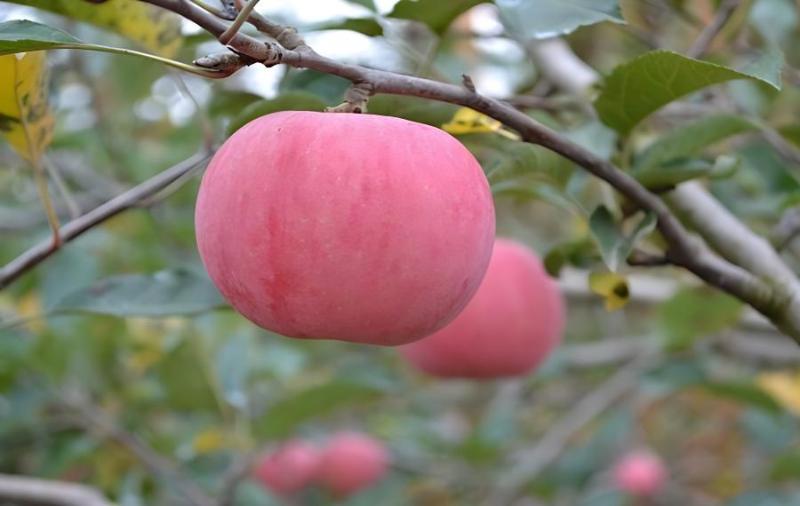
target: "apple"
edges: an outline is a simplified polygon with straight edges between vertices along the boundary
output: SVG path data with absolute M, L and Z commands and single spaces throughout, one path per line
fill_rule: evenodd
M 565 316 L 564 303 L 557 284 L 549 277 L 537 256 L 523 245 L 506 239 L 498 239 L 495 244 L 488 270 L 478 291 L 461 314 L 446 327 L 426 338 L 399 348 L 401 355 L 415 368 L 436 377 L 484 379 L 519 376 L 529 373 L 546 358 L 561 340 Z
M 321 457 L 319 450 L 312 444 L 299 440 L 290 440 L 282 445 L 274 452 L 264 455 L 257 464 L 253 475 L 270 491 L 279 495 L 291 495 L 309 486 L 315 480 Z
M 661 459 L 654 453 L 644 450 L 637 450 L 623 456 L 615 465 L 613 471 L 614 483 L 618 489 L 631 495 L 643 497 L 654 495 L 663 488 L 667 479 L 667 471 Z
M 381 479 L 387 472 L 390 459 L 388 450 L 381 442 L 367 435 L 355 432 L 343 432 L 332 437 L 323 449 L 318 472 L 318 481 L 336 497 L 343 498 L 366 489 Z
M 480 165 L 464 146 L 443 130 L 397 118 L 365 114 L 284 111 L 257 118 L 233 134 L 214 156 L 202 180 L 196 204 L 195 220 L 198 249 L 211 279 L 234 308 L 261 327 L 289 337 L 331 339 L 381 345 L 399 345 L 417 340 L 443 327 L 461 311 L 477 289 L 490 259 L 495 227 L 494 209 L 490 189 Z

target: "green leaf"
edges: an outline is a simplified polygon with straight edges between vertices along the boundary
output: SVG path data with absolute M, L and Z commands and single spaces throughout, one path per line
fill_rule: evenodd
M 203 365 L 197 365 L 203 358 L 199 350 L 195 348 L 195 344 L 185 340 L 158 363 L 156 369 L 159 384 L 162 388 L 167 398 L 168 405 L 172 408 L 180 410 L 212 411 L 218 408 L 214 387 L 209 383 L 208 376 L 202 372 Z
M 749 382 L 706 382 L 696 385 L 701 388 L 715 395 L 734 400 L 774 413 L 780 413 L 782 410 L 781 406 L 769 395 L 763 391 L 754 384 Z
M 774 482 L 780 482 L 795 481 L 800 479 L 800 451 L 792 451 L 777 457 L 772 464 L 769 473 L 770 480 Z
M 369 36 L 379 36 L 383 34 L 383 27 L 373 18 L 350 18 L 339 22 L 329 23 L 315 27 L 314 30 L 347 30 L 357 32 Z
M 662 136 L 642 153 L 635 161 L 634 172 L 661 165 L 674 160 L 697 154 L 703 149 L 729 137 L 746 132 L 755 130 L 759 127 L 748 119 L 737 115 L 723 114 L 704 118 L 699 120 L 679 127 Z
M 757 76 L 712 63 L 693 59 L 673 52 L 659 50 L 647 53 L 619 66 L 605 79 L 603 88 L 594 105 L 602 121 L 619 132 L 626 134 L 642 120 L 650 114 L 670 102 L 693 92 L 711 85 L 737 79 L 752 79 L 777 88 L 775 85 Z
M 374 0 L 346 0 L 347 2 L 359 5 L 373 11 L 376 11 L 376 7 L 374 3 Z
M 775 89 L 780 90 L 782 83 L 782 72 L 785 61 L 784 55 L 780 47 L 774 44 L 768 44 L 767 48 L 754 60 L 743 69 L 743 72 L 747 73 L 768 84 Z
M 326 105 L 318 96 L 310 93 L 298 91 L 286 92 L 271 100 L 263 100 L 252 103 L 239 112 L 232 120 L 227 130 L 227 134 L 230 135 L 249 122 L 264 115 L 279 111 L 321 111 L 325 109 Z
M 0 23 L 0 54 L 8 54 L 20 52 L 34 51 L 62 47 L 66 44 L 81 44 L 80 40 L 61 30 L 27 20 L 14 20 Z
M 618 0 L 495 0 L 501 19 L 509 32 L 514 36 L 527 41 L 552 37 L 569 33 L 582 26 L 608 21 L 619 23 L 625 23 Z
M 281 94 L 290 91 L 303 91 L 310 93 L 319 97 L 328 104 L 337 104 L 342 102 L 344 94 L 351 84 L 349 81 L 340 77 L 308 69 L 288 69 L 279 86 L 279 90 Z
M 157 272 L 151 275 L 124 275 L 107 278 L 67 295 L 52 307 L 53 312 L 79 312 L 120 316 L 141 316 L 156 317 L 197 314 L 226 306 L 225 302 L 213 284 L 206 276 L 182 269 Z
M 440 35 L 444 33 L 453 21 L 460 15 L 476 5 L 486 2 L 488 0 L 400 0 L 387 16 L 391 18 L 407 19 L 421 22 L 429 26 L 433 32 Z
M 743 306 L 740 302 L 727 294 L 704 287 L 687 289 L 678 292 L 669 300 L 662 304 L 659 310 L 659 318 L 661 326 L 665 333 L 670 347 L 680 349 L 690 346 L 696 339 L 725 329 L 738 322 Z
M 661 166 L 653 166 L 634 171 L 632 174 L 640 183 L 649 189 L 661 191 L 672 188 L 683 182 L 698 178 L 712 175 L 713 169 L 713 165 L 707 161 L 694 159 L 680 159 Z
M 368 104 L 368 113 L 398 117 L 438 127 L 450 120 L 459 107 L 455 105 L 413 97 L 393 95 L 378 95 L 371 98 Z
M 180 16 L 159 7 L 129 0 L 107 0 L 101 4 L 72 0 L 6 0 L 50 11 L 80 21 L 113 31 L 137 43 L 142 47 L 165 56 L 174 56 L 181 46 L 181 20 Z
M 611 271 L 617 271 L 620 265 L 626 261 L 636 243 L 640 239 L 650 233 L 655 228 L 656 222 L 655 214 L 649 213 L 644 216 L 629 235 L 624 235 L 618 226 L 612 214 L 605 206 L 601 205 L 597 207 L 590 217 L 589 223 L 590 229 L 597 242 L 604 261 Z
M 263 438 L 279 438 L 288 435 L 300 424 L 308 420 L 322 417 L 340 408 L 368 402 L 373 400 L 384 391 L 380 388 L 364 383 L 348 381 L 334 381 L 298 393 L 292 394 L 268 407 L 266 413 L 253 422 L 255 434 Z
M 129 49 L 85 43 L 65 32 L 37 23 L 26 20 L 16 20 L 8 22 L 0 23 L 0 55 L 5 55 L 22 52 L 28 52 L 52 49 L 78 49 L 128 55 L 151 60 L 177 68 L 184 71 L 207 77 L 216 77 L 220 73 L 166 58 Z

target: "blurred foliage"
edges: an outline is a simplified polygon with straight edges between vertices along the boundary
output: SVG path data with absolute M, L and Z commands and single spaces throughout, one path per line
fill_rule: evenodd
M 151 472 L 129 451 L 76 420 L 67 394 L 78 392 L 117 424 L 175 463 L 184 477 L 215 495 L 232 463 L 290 436 L 321 440 L 335 430 L 358 427 L 388 442 L 395 459 L 391 476 L 343 505 L 488 504 L 515 460 L 564 423 L 562 417 L 613 374 L 641 347 L 656 349 L 656 358 L 624 397 L 569 438 L 552 463 L 517 491 L 532 503 L 607 506 L 634 504 L 611 486 L 610 463 L 627 449 L 647 445 L 663 456 L 672 475 L 668 489 L 654 504 L 757 506 L 800 504 L 800 361 L 787 353 L 771 358 L 722 346 L 726 336 L 744 335 L 759 348 L 787 344 L 750 326 L 736 327 L 744 312 L 742 305 L 667 268 L 651 268 L 650 275 L 687 284 L 667 301 L 653 305 L 631 280 L 637 272 L 625 263 L 632 251 L 662 256 L 666 248 L 649 215 L 643 215 L 569 161 L 538 146 L 523 143 L 490 119 L 458 106 L 415 98 L 380 95 L 369 100 L 369 113 L 400 117 L 444 128 L 460 139 L 482 163 L 495 195 L 499 234 L 519 238 L 540 252 L 550 273 L 569 279 L 576 269 L 591 273 L 584 295 L 570 292 L 569 321 L 565 343 L 536 374 L 518 381 L 489 383 L 437 382 L 406 369 L 391 349 L 288 339 L 260 330 L 228 309 L 203 273 L 194 245 L 193 208 L 198 178 L 187 178 L 151 200 L 94 228 L 0 293 L 0 472 L 78 481 L 98 487 L 121 505 L 175 504 L 175 485 Z M 681 55 L 713 17 L 719 2 L 711 0 L 537 1 L 354 0 L 331 2 L 285 2 L 263 13 L 295 24 L 321 52 L 343 60 L 461 84 L 461 74 L 470 75 L 479 91 L 508 99 L 527 114 L 624 169 L 653 190 L 664 191 L 685 180 L 699 180 L 751 228 L 767 236 L 799 202 L 798 163 L 768 133 L 796 149 L 800 148 L 800 31 L 797 1 L 753 0 L 742 3 L 700 62 Z M 213 82 L 176 73 L 151 61 L 78 50 L 0 57 L 0 63 L 46 62 L 51 85 L 31 84 L 49 98 L 56 129 L 45 155 L 65 185 L 51 190 L 62 220 L 69 221 L 68 198 L 86 211 L 200 150 L 209 130 L 215 144 L 254 117 L 278 110 L 318 110 L 341 103 L 348 81 L 314 71 L 253 66 L 228 79 Z M 129 0 L 113 0 L 101 6 L 75 1 L 23 0 L 0 4 L 0 21 L 29 18 L 98 45 L 144 48 L 186 62 L 223 48 L 160 10 Z M 28 163 L 18 140 L 0 145 L 0 262 L 5 263 L 49 234 Z M 527 57 L 526 43 L 561 32 L 582 57 L 607 77 L 591 97 L 569 97 L 548 84 Z M 0 70 L 0 130 L 15 129 L 19 106 L 8 108 L 11 73 Z M 281 504 L 251 480 L 245 480 L 236 495 L 238 505 Z M 791 240 L 783 251 L 788 263 L 800 269 L 800 251 Z M 28 31 L 23 35 L 41 45 L 56 32 Z M 0 31 L 0 42 L 19 44 L 19 34 Z M 332 503 L 312 492 L 308 504 Z M 619 358 L 604 356 L 597 345 L 607 345 Z

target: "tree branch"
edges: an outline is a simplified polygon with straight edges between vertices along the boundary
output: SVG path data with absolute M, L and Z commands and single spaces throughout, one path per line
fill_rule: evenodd
M 159 192 L 181 177 L 202 165 L 210 158 L 212 153 L 204 151 L 196 154 L 101 205 L 77 219 L 71 221 L 62 226 L 59 231 L 63 243 L 67 243 L 85 232 L 124 211 L 139 204 L 142 200 Z M 52 249 L 52 241 L 48 239 L 37 244 L 26 251 L 0 269 L 0 289 L 2 289 L 55 253 L 58 249 Z
M 563 137 L 506 103 L 480 95 L 466 88 L 436 81 L 338 62 L 320 55 L 306 45 L 300 45 L 292 50 L 239 33 L 230 41 L 229 46 L 238 53 L 268 65 L 283 63 L 294 67 L 311 69 L 345 78 L 354 83 L 372 83 L 373 93 L 382 93 L 413 96 L 452 103 L 471 108 L 498 120 L 519 133 L 524 141 L 541 145 L 571 160 L 591 173 L 610 184 L 638 207 L 652 211 L 658 219 L 658 228 L 669 244 L 669 258 L 674 264 L 685 268 L 710 284 L 723 290 L 746 302 L 775 321 L 786 333 L 800 340 L 800 322 L 787 322 L 776 315 L 775 301 L 770 287 L 744 270 L 713 255 L 699 242 L 693 239 L 688 232 L 661 199 L 649 191 L 628 174 L 579 145 Z M 181 0 L 140 0 L 172 11 L 194 22 L 218 38 L 228 27 L 224 21 L 197 7 Z M 272 26 L 269 31 L 274 34 L 278 29 Z M 561 54 L 562 65 L 566 58 Z
M 74 483 L 66 482 L 45 480 L 27 477 L 4 474 L 0 474 L 0 503 L 18 506 L 114 506 L 112 502 L 108 501 L 100 492 L 90 487 Z

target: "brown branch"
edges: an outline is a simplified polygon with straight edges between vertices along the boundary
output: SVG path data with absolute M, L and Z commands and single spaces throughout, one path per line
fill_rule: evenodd
M 196 154 L 101 205 L 77 219 L 71 221 L 62 226 L 59 231 L 64 244 L 68 242 L 94 227 L 102 223 L 123 211 L 136 206 L 144 199 L 157 193 L 178 179 L 205 163 L 211 156 L 211 152 L 202 152 Z M 37 244 L 26 251 L 0 269 L 0 289 L 5 287 L 55 253 L 57 249 L 52 249 L 52 241 L 48 239 Z
M 28 477 L 4 474 L 0 474 L 0 503 L 21 506 L 113 506 L 113 503 L 106 499 L 100 492 L 93 488 L 75 483 L 58 481 L 45 480 Z
M 707 52 L 713 41 L 723 28 L 741 2 L 741 0 L 724 0 L 719 7 L 714 18 L 701 32 L 686 53 L 689 57 L 696 58 Z

